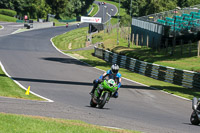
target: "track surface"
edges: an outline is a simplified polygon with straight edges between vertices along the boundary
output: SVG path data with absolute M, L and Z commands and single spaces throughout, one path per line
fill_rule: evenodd
M 8 35 L 17 30 L 18 29 L 23 27 L 23 24 L 19 23 L 5 22 L 0 22 L 0 25 L 4 26 L 3 27 L 3 29 L 0 29 L 0 37 L 3 36 Z
M 76 29 L 76 26 L 71 26 L 66 29 L 63 27 L 35 30 L 2 37 L 0 37 L 0 60 L 10 75 L 24 86 L 26 87 L 31 86 L 31 91 L 55 101 L 53 103 L 32 101 L 6 98 L 0 98 L 0 112 L 44 116 L 69 119 L 77 119 L 85 121 L 89 123 L 101 125 L 142 131 L 156 133 L 174 132 L 181 133 L 199 133 L 199 126 L 190 125 L 189 118 L 192 111 L 190 101 L 183 100 L 156 90 L 151 89 L 126 80 L 121 81 L 123 85 L 120 90 L 118 99 L 111 99 L 109 103 L 105 105 L 104 109 L 98 109 L 89 107 L 90 98 L 89 93 L 92 87 L 92 81 L 99 76 L 102 72 L 68 56 L 59 53 L 52 45 L 50 41 L 51 37 L 58 35 L 71 30 Z

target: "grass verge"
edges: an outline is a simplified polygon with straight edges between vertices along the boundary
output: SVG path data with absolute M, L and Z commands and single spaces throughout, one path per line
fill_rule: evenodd
M 93 4 L 93 9 L 89 16 L 91 17 L 95 15 L 97 13 L 99 8 L 98 6 L 99 5 Z
M 8 16 L 0 14 L 0 21 L 12 22 L 16 22 L 17 19 L 13 17 Z
M 122 68 L 120 68 L 120 73 L 123 75 L 121 76 L 129 79 L 143 84 L 154 88 L 168 92 L 168 93 L 177 95 L 188 99 L 192 99 L 195 95 L 195 97 L 200 97 L 200 93 L 199 91 L 190 89 L 180 86 L 165 82 L 161 81 L 151 78 L 138 74 Z M 80 60 L 89 64 L 94 67 L 101 69 L 105 71 L 109 69 L 110 69 L 111 64 L 108 63 L 92 55 L 94 51 L 95 50 L 88 50 L 84 51 L 79 51 L 67 52 L 65 53 L 69 53 L 73 56 L 77 58 L 78 58 L 77 55 L 80 55 L 85 58 L 80 59 Z M 122 82 L 122 89 L 123 87 L 123 80 Z M 136 86 L 132 86 L 133 87 L 138 87 Z M 130 87 L 131 89 L 131 85 Z
M 164 91 L 180 96 L 190 99 L 191 99 L 195 96 L 196 97 L 200 97 L 200 93 L 199 91 L 190 89 L 176 85 L 169 83 L 153 79 L 130 71 L 125 69 L 120 69 L 120 73 L 121 73 L 123 77 L 130 79 L 135 81 Z M 68 52 L 70 51 L 65 51 L 65 53 L 72 54 L 70 55 L 74 56 L 80 60 L 89 64 L 92 66 L 106 71 L 106 70 L 110 69 L 110 64 L 96 57 L 92 56 L 94 50 L 87 50 L 85 51 L 74 51 Z M 74 30 L 62 35 L 58 36 L 54 38 L 53 39 L 54 44 L 61 50 L 66 49 L 64 48 L 68 47 L 68 43 L 65 43 L 64 45 L 63 39 L 67 40 L 71 40 L 70 37 L 75 34 L 81 33 L 81 32 L 77 30 L 77 31 Z M 116 44 L 116 43 L 112 41 L 115 40 L 116 42 L 116 32 L 113 31 L 112 35 L 108 36 L 110 35 L 99 36 L 99 34 L 95 34 L 99 37 L 97 37 L 97 43 L 98 41 L 99 40 L 104 41 L 104 45 L 108 44 L 108 47 L 111 48 L 113 47 L 114 48 Z M 124 46 L 127 45 L 127 41 L 122 38 L 120 38 L 120 45 Z M 82 37 L 76 36 L 76 39 L 78 40 L 85 41 L 80 39 L 82 38 Z M 114 40 L 111 36 L 115 37 Z M 102 31 L 100 34 L 104 34 Z M 95 36 L 93 39 L 94 42 L 95 38 Z M 81 42 L 77 42 L 77 44 L 79 43 Z
M 33 100 L 37 100 L 44 101 L 44 99 L 42 99 L 36 96 L 31 94 L 31 92 L 29 95 L 25 95 L 25 90 L 24 90 L 21 88 L 16 84 L 15 84 L 13 80 L 6 76 L 4 72 L 2 70 L 0 66 L 0 96 L 9 97 L 19 98 L 24 99 Z
M 168 47 L 167 49 L 153 50 L 150 48 L 144 46 L 140 46 L 132 45 L 128 48 L 128 41 L 122 37 L 119 37 L 119 45 L 116 45 L 117 41 L 117 31 L 118 30 L 114 29 L 113 30 L 110 34 L 102 32 L 93 35 L 93 39 L 92 39 L 94 44 L 98 42 L 103 42 L 103 48 L 108 49 L 116 53 L 137 59 L 139 60 L 157 64 L 165 66 L 173 67 L 179 69 L 188 70 L 193 71 L 200 72 L 200 57 L 197 57 L 198 47 L 197 42 L 195 43 L 180 45 L 176 45 L 174 54 L 173 56 L 170 54 L 172 50 L 172 47 Z M 119 35 L 120 33 L 121 35 L 121 29 L 120 31 Z
M 11 133 L 15 132 L 22 133 L 32 132 L 39 133 L 139 133 L 139 132 L 120 129 L 114 129 L 103 127 L 98 126 L 85 123 L 85 122 L 73 120 L 68 120 L 49 118 L 44 117 L 17 115 L 0 113 L 0 118 L 1 116 L 0 122 L 0 126 L 1 132 Z
M 114 5 L 119 9 L 119 3 L 113 1 L 103 0 L 99 0 L 97 1 L 104 2 Z M 121 4 L 120 6 L 120 17 L 123 16 L 125 16 L 127 14 L 124 8 L 121 7 Z M 111 24 L 114 24 L 112 25 L 117 24 L 118 20 L 117 16 L 116 18 L 117 12 L 116 15 L 112 17 L 111 22 Z
M 84 27 L 86 28 L 81 28 L 73 30 L 73 32 L 68 32 L 58 36 L 54 38 L 53 37 L 53 42 L 57 44 L 57 47 L 61 50 L 70 50 L 74 49 L 81 48 L 85 47 L 85 43 L 88 29 L 88 27 Z

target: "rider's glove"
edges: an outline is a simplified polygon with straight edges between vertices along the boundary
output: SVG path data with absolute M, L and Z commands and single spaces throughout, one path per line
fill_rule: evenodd
M 98 79 L 98 83 L 100 83 L 104 81 L 102 79 Z
M 103 80 L 103 76 L 102 74 L 99 78 L 99 79 Z

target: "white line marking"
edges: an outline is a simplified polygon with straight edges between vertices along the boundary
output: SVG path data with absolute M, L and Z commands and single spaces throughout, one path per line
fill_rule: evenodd
M 2 25 L 0 25 L 1 26 L 3 27 L 1 28 L 0 29 L 1 30 L 5 29 L 4 28 L 4 26 Z
M 118 10 L 118 8 L 114 5 L 107 3 L 108 4 L 114 6 L 117 10 L 117 12 L 113 15 L 115 16 L 117 14 Z M 111 17 L 110 19 L 109 19 L 105 22 L 103 24 L 107 23 L 108 21 L 112 19 Z
M 100 8 L 98 4 L 94 3 L 98 6 L 98 10 L 95 15 L 92 16 L 96 16 L 99 11 L 99 7 Z
M 177 97 L 181 99 L 188 100 L 186 101 L 191 101 L 191 100 L 180 96 L 169 93 L 164 91 L 157 88 L 151 87 L 147 85 L 137 82 L 133 80 L 132 80 L 122 77 L 124 79 L 134 83 L 137 84 L 151 88 L 155 90 L 158 90 L 164 93 Z M 52 40 L 52 39 L 55 37 L 51 38 L 51 40 L 50 40 L 53 46 L 54 48 L 55 46 L 55 49 L 59 51 L 61 53 L 65 55 L 69 56 L 74 59 L 78 60 L 83 63 L 88 65 L 98 70 L 105 72 L 104 70 L 94 67 L 84 62 L 79 60 L 79 59 L 69 55 L 70 54 L 67 54 L 58 49 L 54 44 Z
M 0 65 L 3 71 L 6 75 L 7 76 L 11 79 L 18 85 L 23 89 L 26 90 L 28 89 L 26 88 L 21 84 L 17 81 L 12 78 L 6 71 L 2 63 L 1 62 L 0 60 Z M 41 102 L 54 102 L 54 101 L 44 97 L 35 93 L 31 91 L 29 92 L 32 93 L 32 94 L 48 101 L 38 101 Z

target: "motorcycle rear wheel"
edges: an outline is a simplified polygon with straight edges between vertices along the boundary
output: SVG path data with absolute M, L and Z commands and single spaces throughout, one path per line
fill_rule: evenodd
M 102 109 L 104 106 L 108 97 L 108 92 L 105 92 L 102 97 L 103 98 L 98 105 L 98 108 Z
M 197 115 L 195 111 L 193 111 L 190 118 L 190 122 L 194 125 L 198 125 L 200 122 Z

